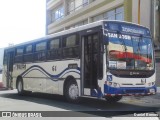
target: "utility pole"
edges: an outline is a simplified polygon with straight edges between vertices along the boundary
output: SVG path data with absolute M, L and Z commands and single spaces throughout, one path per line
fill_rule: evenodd
M 141 2 L 142 1 L 138 0 L 138 24 L 140 24 L 141 16 L 140 17 L 141 7 Z
M 159 38 L 160 35 L 160 30 L 159 25 L 160 27 L 159 19 L 160 21 L 159 14 L 159 3 L 160 1 L 158 0 L 151 0 L 151 6 L 152 4 L 151 11 L 151 29 L 154 41 L 155 47 L 156 50 L 160 50 L 160 39 L 159 41 L 160 37 Z

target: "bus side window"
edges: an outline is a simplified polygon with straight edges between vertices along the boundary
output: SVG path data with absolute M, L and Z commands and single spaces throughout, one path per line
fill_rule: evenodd
M 41 43 L 37 43 L 35 47 L 34 60 L 37 61 L 45 61 L 46 57 L 46 51 L 47 43 L 45 42 L 39 42 Z
M 60 43 L 60 39 L 58 38 L 56 39 L 52 39 L 54 40 L 49 41 L 49 50 L 47 52 L 47 60 L 49 60 L 60 59 L 61 57 L 61 50 L 60 46 L 61 48 Z
M 23 62 L 23 58 L 24 48 L 22 47 L 20 47 L 16 49 L 15 63 L 22 63 Z
M 33 45 L 27 45 L 25 48 L 24 61 L 25 62 L 32 62 L 33 60 Z
M 64 38 L 62 43 L 63 47 L 63 58 L 75 58 L 79 57 L 79 39 L 78 39 L 76 34 L 74 34 L 69 36 L 68 36 Z

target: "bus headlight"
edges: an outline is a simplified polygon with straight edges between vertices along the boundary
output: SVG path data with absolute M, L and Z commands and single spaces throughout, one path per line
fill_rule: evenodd
M 117 83 L 113 82 L 108 82 L 108 86 L 116 88 L 119 88 L 121 86 Z
M 114 83 L 113 86 L 113 87 L 118 88 L 120 88 L 120 85 L 118 83 Z
M 112 86 L 112 82 L 108 82 L 110 83 L 107 85 Z
M 148 83 L 148 86 L 152 86 L 152 83 Z

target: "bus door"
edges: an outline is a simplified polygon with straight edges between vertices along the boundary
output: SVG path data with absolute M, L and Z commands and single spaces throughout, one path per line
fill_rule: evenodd
M 86 35 L 82 35 L 81 38 L 82 51 L 81 62 L 82 74 L 81 89 L 81 93 L 82 95 L 93 96 L 92 93 L 92 91 L 97 89 L 98 87 L 98 81 L 99 65 L 99 58 L 100 58 L 98 53 L 99 49 L 99 32 L 95 32 L 97 33 L 94 33 Z
M 13 65 L 13 60 L 14 52 L 12 51 L 8 52 L 7 53 L 7 65 L 6 78 L 6 87 L 8 88 L 12 88 L 12 79 Z

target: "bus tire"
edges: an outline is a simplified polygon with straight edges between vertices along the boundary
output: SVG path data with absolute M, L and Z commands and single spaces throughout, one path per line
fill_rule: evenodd
M 122 96 L 109 96 L 105 97 L 105 98 L 108 103 L 114 103 L 120 101 L 122 98 Z
M 23 86 L 23 81 L 20 77 L 17 82 L 17 87 L 18 95 L 24 95 L 25 92 Z
M 72 80 L 68 82 L 65 87 L 64 95 L 67 100 L 68 101 L 74 103 L 78 103 L 79 101 L 79 91 L 77 83 L 74 81 Z

